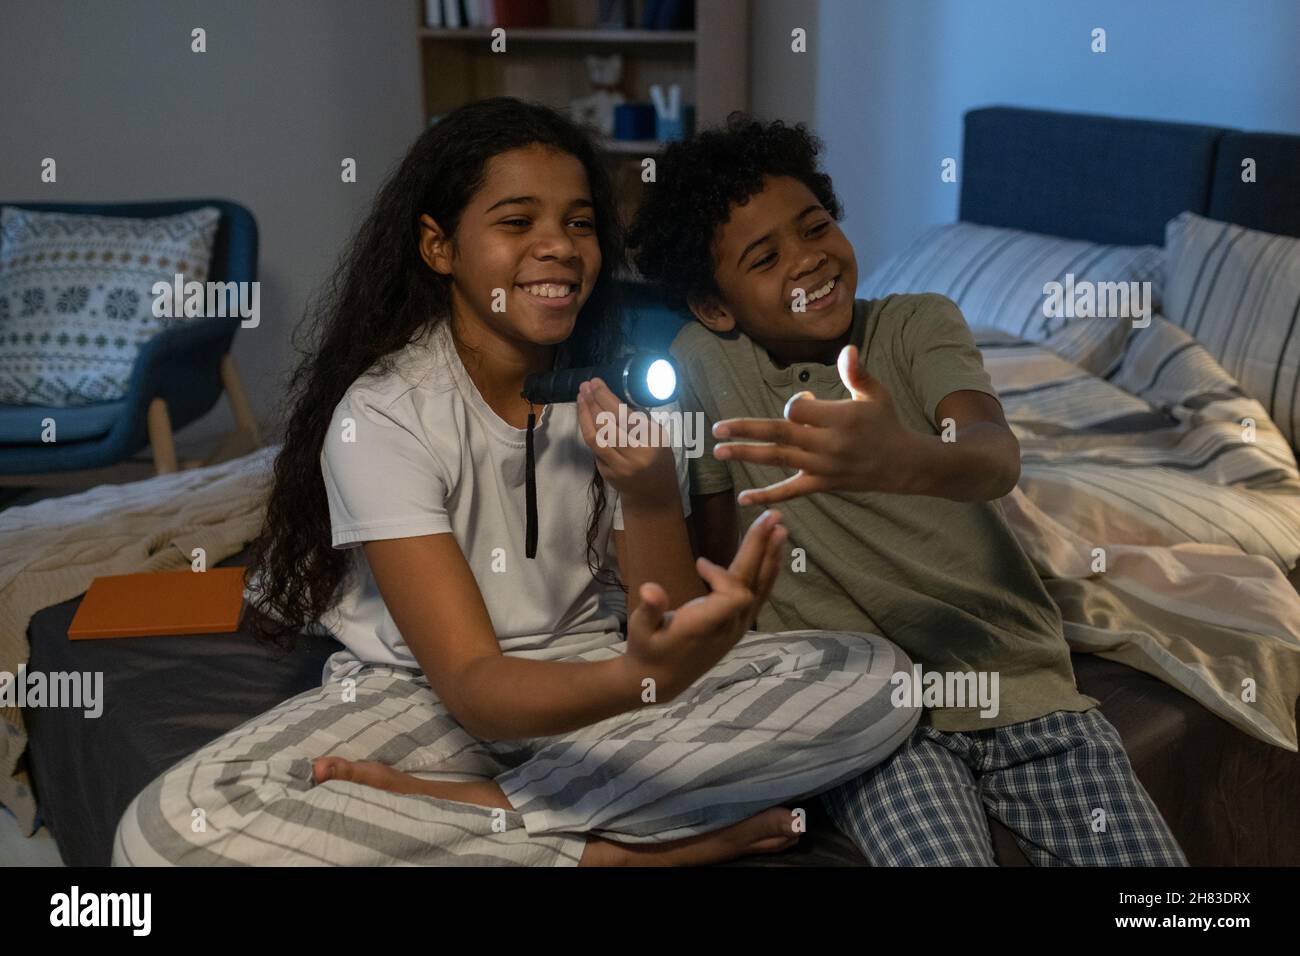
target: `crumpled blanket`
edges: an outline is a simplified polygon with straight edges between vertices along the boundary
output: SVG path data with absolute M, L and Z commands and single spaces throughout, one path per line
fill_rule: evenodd
M 1019 487 L 1001 501 L 1005 515 L 1062 612 L 1066 638 L 1072 649 L 1123 662 L 1173 685 L 1249 735 L 1296 752 L 1295 704 L 1300 691 L 1300 596 L 1287 578 L 1300 556 L 1300 477 L 1293 451 L 1258 401 L 1248 398 L 1202 346 L 1182 330 L 1157 315 L 1148 328 L 1132 329 L 1113 359 L 1087 370 L 1045 347 L 989 330 L 976 329 L 976 340 L 1023 453 Z
M 0 511 L 0 670 L 13 675 L 29 658 L 27 631 L 31 617 L 40 610 L 84 594 L 95 577 L 139 572 L 181 570 L 191 566 L 193 548 L 204 548 L 208 568 L 244 548 L 261 529 L 277 444 L 224 463 L 122 484 L 104 484 L 84 492 Z M 35 830 L 36 807 L 27 774 L 20 764 L 28 740 L 20 708 L 0 706 L 0 803 L 14 812 L 22 832 L 30 835 Z

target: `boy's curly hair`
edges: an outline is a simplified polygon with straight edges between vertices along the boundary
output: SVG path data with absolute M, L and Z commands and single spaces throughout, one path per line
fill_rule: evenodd
M 730 219 L 731 209 L 761 191 L 764 176 L 788 176 L 803 182 L 836 221 L 842 217 L 842 209 L 829 176 L 818 168 L 817 157 L 823 145 L 802 122 L 791 127 L 779 120 L 766 124 L 743 112 L 733 112 L 723 127 L 705 130 L 689 140 L 671 143 L 657 164 L 656 181 L 648 185 L 626 240 L 640 274 L 661 287 L 673 307 L 684 308 L 691 296 L 706 300 L 720 296 L 715 280 L 712 245 L 716 229 Z

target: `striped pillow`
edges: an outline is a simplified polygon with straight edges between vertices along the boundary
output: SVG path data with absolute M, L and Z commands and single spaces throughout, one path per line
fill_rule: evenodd
M 1011 229 L 958 222 L 927 231 L 901 254 L 886 262 L 858 286 L 858 298 L 879 298 L 892 293 L 940 292 L 956 302 L 971 327 L 991 327 L 1034 342 L 1042 341 L 1074 321 L 1073 317 L 1045 315 L 1045 284 L 1057 281 L 1065 287 L 1069 273 L 1076 288 L 1084 281 L 1092 283 L 1150 282 L 1151 311 L 1158 309 L 1163 251 L 1159 247 L 1102 245 Z M 1132 325 L 1132 319 L 1104 319 L 1107 324 Z
M 1300 239 L 1252 230 L 1185 212 L 1171 220 L 1166 227 L 1167 270 L 1165 316 L 1200 341 L 1238 383 L 1246 394 L 1260 402 L 1293 446 L 1297 445 L 1300 425 L 1300 250 Z

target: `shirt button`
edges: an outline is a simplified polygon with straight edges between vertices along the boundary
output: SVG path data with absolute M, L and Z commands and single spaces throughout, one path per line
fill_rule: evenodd
M 807 382 L 810 377 L 810 372 L 806 369 L 799 372 L 798 377 L 801 382 Z

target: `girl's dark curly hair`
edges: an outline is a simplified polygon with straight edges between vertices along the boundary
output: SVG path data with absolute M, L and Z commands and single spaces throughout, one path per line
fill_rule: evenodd
M 602 266 L 570 338 L 557 351 L 556 368 L 602 364 L 622 352 L 622 325 L 613 276 L 625 260 L 612 185 L 601 156 L 587 132 L 552 109 L 501 96 L 458 107 L 420 135 L 378 191 L 371 210 L 342 254 L 318 301 L 309 305 L 291 340 L 303 357 L 287 383 L 289 415 L 261 530 L 251 547 L 250 604 L 262 613 L 250 616 L 250 626 L 257 637 L 286 648 L 335 605 L 352 558 L 331 546 L 331 525 L 319 458 L 333 413 L 349 386 L 372 367 L 392 372 L 395 354 L 431 325 L 449 318 L 452 280 L 430 269 L 419 254 L 420 214 L 428 213 L 453 240 L 461 214 L 481 184 L 490 158 L 510 150 L 540 144 L 576 157 L 586 169 Z M 593 462 L 586 563 L 597 574 L 596 533 L 606 502 L 602 480 Z M 298 348 L 298 336 L 305 324 L 313 337 L 306 351 Z
M 843 215 L 829 176 L 818 168 L 817 157 L 823 144 L 801 123 L 791 127 L 778 120 L 766 124 L 743 112 L 732 112 L 724 127 L 702 131 L 691 140 L 672 143 L 658 162 L 655 181 L 647 185 L 643 199 L 628 234 L 628 244 L 640 273 L 661 287 L 673 307 L 684 308 L 689 298 L 716 299 L 720 294 L 714 278 L 713 242 L 716 229 L 728 221 L 733 208 L 761 191 L 764 176 L 788 176 L 803 182 L 836 221 Z

